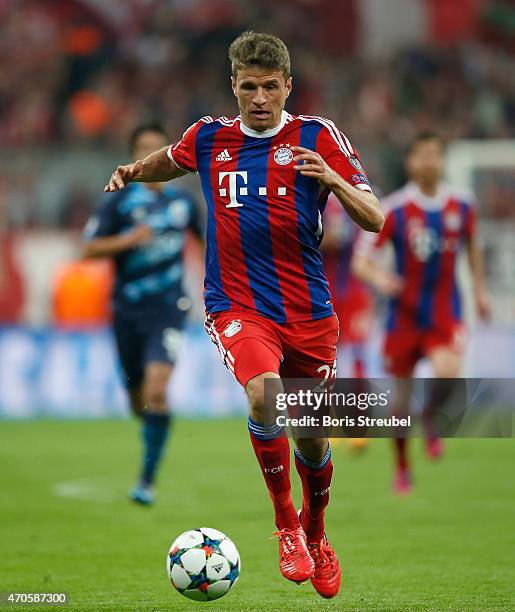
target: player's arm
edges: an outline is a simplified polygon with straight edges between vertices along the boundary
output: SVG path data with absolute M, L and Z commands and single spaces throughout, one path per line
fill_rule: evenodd
M 474 293 L 477 311 L 481 319 L 489 319 L 491 315 L 491 306 L 489 294 L 487 289 L 486 280 L 484 269 L 484 264 L 483 251 L 477 232 L 473 232 L 466 244 L 467 256 L 470 268 L 474 286 Z
M 118 166 L 112 174 L 108 183 L 103 190 L 106 192 L 111 192 L 124 189 L 127 184 L 131 182 L 166 182 L 181 177 L 189 171 L 180 168 L 168 154 L 169 147 L 164 147 L 141 160 L 125 165 Z
M 361 190 L 350 184 L 345 179 L 329 166 L 319 153 L 299 146 L 291 147 L 296 153 L 294 160 L 298 164 L 294 167 L 304 176 L 315 178 L 322 185 L 333 192 L 353 221 L 366 231 L 375 232 L 381 231 L 384 223 L 384 216 L 378 199 L 369 191 Z
M 152 229 L 148 225 L 140 224 L 124 232 L 124 221 L 119 217 L 118 206 L 120 196 L 116 194 L 104 194 L 101 199 L 97 208 L 86 224 L 82 236 L 82 245 L 81 252 L 82 256 L 87 258 L 104 257 L 113 257 L 125 251 L 139 246 L 149 241 L 153 235 Z
M 95 238 L 83 243 L 81 253 L 84 258 L 92 258 L 113 257 L 123 252 L 140 246 L 150 241 L 153 235 L 152 229 L 148 225 L 141 224 L 129 231 L 121 234 L 108 236 L 103 236 Z
M 393 227 L 393 217 L 389 213 L 386 218 L 384 226 L 380 234 L 378 235 L 367 232 L 362 232 L 356 242 L 351 261 L 351 270 L 355 276 L 364 281 L 381 294 L 390 297 L 397 295 L 401 290 L 404 284 L 402 278 L 387 269 L 378 262 L 378 257 L 381 253 L 381 250 L 391 238 Z
M 188 128 L 179 142 L 154 152 L 142 160 L 123 166 L 118 166 L 103 191 L 109 192 L 123 189 L 130 182 L 166 182 L 180 177 L 187 173 L 196 171 L 196 162 L 195 147 L 196 135 L 199 129 L 204 123 L 205 117 Z
M 382 295 L 389 297 L 393 297 L 399 293 L 403 286 L 403 282 L 401 278 L 379 265 L 375 260 L 371 254 L 365 254 L 361 252 L 357 252 L 353 254 L 351 262 L 351 269 L 354 275 L 368 284 Z

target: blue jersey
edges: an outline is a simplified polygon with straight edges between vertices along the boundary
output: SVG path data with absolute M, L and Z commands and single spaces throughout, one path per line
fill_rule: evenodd
M 86 241 L 101 237 L 111 236 L 128 232 L 141 223 L 153 229 L 153 238 L 147 243 L 114 256 L 116 272 L 113 297 L 115 311 L 128 313 L 153 311 L 177 302 L 184 294 L 182 286 L 183 272 L 183 252 L 185 241 L 185 230 L 190 229 L 200 238 L 201 231 L 196 203 L 188 193 L 167 185 L 163 190 L 152 190 L 140 183 L 131 183 L 122 191 L 105 194 L 95 212 L 86 225 L 83 236 Z

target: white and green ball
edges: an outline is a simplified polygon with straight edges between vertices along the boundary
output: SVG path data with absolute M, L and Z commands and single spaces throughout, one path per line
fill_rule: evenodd
M 239 577 L 241 569 L 240 557 L 237 549 L 233 542 L 223 532 L 210 528 L 199 528 L 182 533 L 172 544 L 169 550 L 167 558 L 167 573 L 173 586 L 184 596 L 197 601 L 207 601 L 217 599 L 226 594 L 234 585 Z

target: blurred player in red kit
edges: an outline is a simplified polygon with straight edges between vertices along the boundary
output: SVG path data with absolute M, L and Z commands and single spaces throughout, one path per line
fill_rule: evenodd
M 206 329 L 227 367 L 244 388 L 248 397 L 250 438 L 273 503 L 280 551 L 280 570 L 285 578 L 299 583 L 309 579 L 319 594 L 327 598 L 336 596 L 342 579 L 337 557 L 324 534 L 324 511 L 328 503 L 332 471 L 330 447 L 326 438 L 296 439 L 295 464 L 302 482 L 303 502 L 300 517 L 293 505 L 290 492 L 290 453 L 288 440 L 281 426 L 265 424 L 264 388 L 266 379 L 309 377 L 318 385 L 330 384 L 335 375 L 336 347 L 338 328 L 318 246 L 323 233 L 321 219 L 329 191 L 334 193 L 349 216 L 364 229 L 379 232 L 385 219 L 364 173 L 355 169 L 360 162 L 347 138 L 328 120 L 312 116 L 293 116 L 283 109 L 292 88 L 289 54 L 283 42 L 274 36 L 247 32 L 238 37 L 228 49 L 232 67 L 232 87 L 241 114 L 233 119 L 204 117 L 190 127 L 180 141 L 128 166 L 118 166 L 105 191 L 122 190 L 129 181 L 166 181 L 194 171 L 199 174 L 208 211 L 205 291 Z
M 462 248 L 466 249 L 474 287 L 474 297 L 480 318 L 489 318 L 490 306 L 484 275 L 482 253 L 478 238 L 474 205 L 470 197 L 454 192 L 442 179 L 444 164 L 444 144 L 436 134 L 426 133 L 418 136 L 412 144 L 407 156 L 406 167 L 410 181 L 406 185 L 383 200 L 386 218 L 383 230 L 377 235 L 362 233 L 351 265 L 355 273 L 389 299 L 384 355 L 386 371 L 397 378 L 396 411 L 404 415 L 409 409 L 412 385 L 410 381 L 417 363 L 423 357 L 428 357 L 435 378 L 455 378 L 459 376 L 466 342 L 465 329 L 463 325 L 461 298 L 456 279 L 457 258 Z M 411 488 L 411 477 L 406 438 L 396 438 L 395 443 L 396 471 L 393 489 L 398 493 L 408 493 Z M 435 390 L 422 412 L 428 457 L 435 459 L 442 454 L 442 444 L 431 424 L 431 415 L 436 407 L 438 394 Z M 377 251 L 388 243 L 393 247 L 395 272 L 390 272 L 377 262 Z

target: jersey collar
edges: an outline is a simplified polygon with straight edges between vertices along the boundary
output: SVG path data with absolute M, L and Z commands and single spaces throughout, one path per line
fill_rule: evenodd
M 449 195 L 448 189 L 445 183 L 439 183 L 435 196 L 431 197 L 424 194 L 416 183 L 411 180 L 407 185 L 407 192 L 409 197 L 415 200 L 418 205 L 425 210 L 437 210 L 443 207 L 444 204 Z
M 281 131 L 284 126 L 286 122 L 288 117 L 288 113 L 284 110 L 282 112 L 280 124 L 277 126 L 263 132 L 259 132 L 252 129 L 245 125 L 239 115 L 240 122 L 239 122 L 241 131 L 246 135 L 251 137 L 258 138 L 265 138 L 272 137 L 276 135 Z

